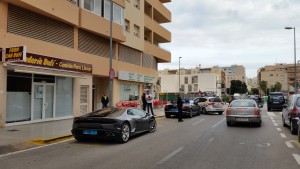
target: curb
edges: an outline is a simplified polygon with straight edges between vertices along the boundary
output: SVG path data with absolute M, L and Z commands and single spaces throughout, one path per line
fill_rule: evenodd
M 70 139 L 75 137 L 72 135 L 66 135 L 64 136 L 57 137 L 46 139 L 34 139 L 26 141 L 27 142 L 33 143 L 38 145 L 42 145 L 49 144 L 65 140 Z

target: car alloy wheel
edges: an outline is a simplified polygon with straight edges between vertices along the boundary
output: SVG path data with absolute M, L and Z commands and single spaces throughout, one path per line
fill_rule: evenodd
M 156 129 L 156 120 L 155 119 L 151 119 L 149 125 L 149 131 L 150 133 L 155 131 Z
M 130 134 L 130 128 L 128 124 L 126 123 L 125 122 L 122 126 L 121 130 L 121 134 L 120 141 L 121 143 L 125 143 L 129 140 Z
M 290 129 L 292 134 L 297 134 L 297 132 L 294 128 L 294 126 L 292 122 L 290 122 Z
M 207 114 L 207 112 L 205 108 L 202 109 L 203 114 Z
M 282 115 L 282 119 L 283 127 L 287 127 L 287 123 L 286 125 L 285 120 L 283 116 Z
M 193 117 L 193 113 L 192 109 L 190 109 L 189 118 L 192 118 Z

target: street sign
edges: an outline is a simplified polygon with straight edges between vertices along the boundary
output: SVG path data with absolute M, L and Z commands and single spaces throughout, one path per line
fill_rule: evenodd
M 5 51 L 5 60 L 6 62 L 17 61 L 26 61 L 26 54 L 27 50 L 26 46 L 16 46 L 18 47 L 14 47 L 6 48 Z
M 112 81 L 115 77 L 115 72 L 113 68 L 111 68 L 109 72 L 109 76 Z

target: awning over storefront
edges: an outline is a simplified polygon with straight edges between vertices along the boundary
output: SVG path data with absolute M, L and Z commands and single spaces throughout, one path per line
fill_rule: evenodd
M 78 72 L 66 71 L 60 70 L 50 69 L 35 67 L 28 66 L 11 63 L 7 63 L 7 70 L 10 71 L 18 72 L 23 73 L 39 74 L 48 75 L 59 76 L 64 77 L 81 78 L 86 78 L 85 74 L 83 74 Z

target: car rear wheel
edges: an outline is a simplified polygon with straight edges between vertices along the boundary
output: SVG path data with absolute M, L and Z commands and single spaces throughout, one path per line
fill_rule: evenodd
M 75 139 L 80 142 L 85 141 L 85 139 L 83 137 L 79 136 L 74 136 Z
M 256 127 L 261 127 L 261 122 L 260 122 L 256 124 L 258 126 Z
M 300 144 L 300 126 L 298 129 L 298 141 Z
M 207 114 L 207 110 L 204 108 L 203 107 L 202 112 L 203 114 Z
M 129 140 L 130 134 L 130 127 L 128 123 L 124 123 L 121 128 L 121 132 L 119 140 L 119 142 L 124 143 L 125 143 Z
M 172 115 L 166 114 L 165 113 L 166 118 L 170 118 L 171 116 Z
M 221 111 L 217 113 L 220 115 L 222 115 L 224 113 Z
M 232 126 L 232 123 L 228 121 L 227 122 L 227 126 Z
M 296 131 L 292 122 L 290 122 L 290 129 L 292 134 L 296 135 L 297 133 L 297 129 Z
M 266 108 L 268 109 L 266 110 L 271 111 L 271 108 L 269 107 Z
M 155 119 L 151 119 L 149 125 L 149 132 L 151 133 L 155 131 L 156 129 L 156 120 Z

